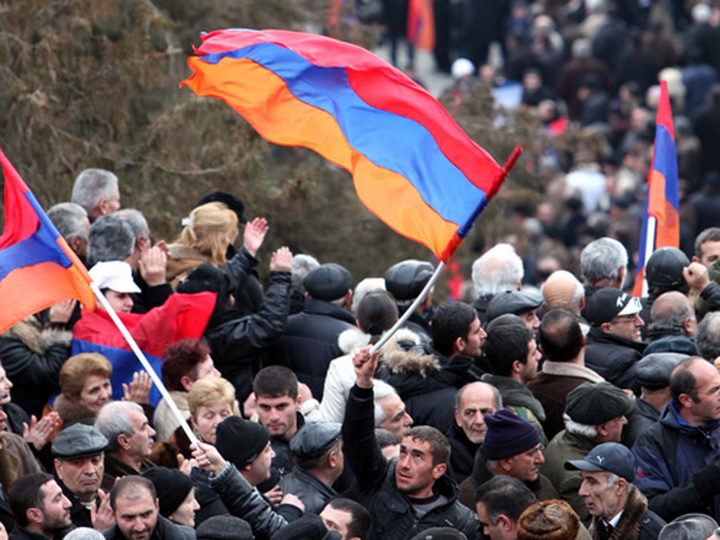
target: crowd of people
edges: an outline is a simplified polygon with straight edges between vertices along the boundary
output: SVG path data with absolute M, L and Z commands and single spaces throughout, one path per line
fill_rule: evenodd
M 77 177 L 70 202 L 54 205 L 47 214 L 88 270 L 106 300 L 90 313 L 70 299 L 31 316 L 0 335 L 0 519 L 11 538 L 269 538 L 409 539 L 414 538 L 706 538 L 718 533 L 716 500 L 720 492 L 720 358 L 720 242 L 720 228 L 710 227 L 696 237 L 691 259 L 678 248 L 656 249 L 645 266 L 649 295 L 639 299 L 627 293 L 629 257 L 624 244 L 606 235 L 587 243 L 579 254 L 579 274 L 560 268 L 528 285 L 523 261 L 511 243 L 499 242 L 476 259 L 471 267 L 472 303 L 434 298 L 432 261 L 402 260 L 376 275 L 357 280 L 344 266 L 281 248 L 271 254 L 266 277 L 255 272 L 270 226 L 264 218 L 249 218 L 240 198 L 217 190 L 197 201 L 175 242 L 153 242 L 141 211 L 121 208 L 118 176 L 103 169 L 87 169 Z M 167 392 L 159 401 L 151 396 L 152 380 L 136 360 L 130 370 L 106 350 L 76 352 L 72 343 L 89 338 L 92 321 L 108 309 L 155 324 L 144 331 L 158 337 L 184 317 L 203 321 L 198 335 L 179 337 L 164 349 L 159 375 Z M 110 381 L 118 370 L 128 374 L 118 392 Z M 403 318 L 399 330 L 385 336 Z
M 460 107 L 475 85 L 490 85 L 499 103 L 524 104 L 543 120 L 542 141 L 573 130 L 583 134 L 577 147 L 562 154 L 549 143 L 534 168 L 553 177 L 536 204 L 513 208 L 514 233 L 477 254 L 464 292 L 441 303 L 426 286 L 436 269 L 432 261 L 401 260 L 371 276 L 354 276 L 340 264 L 283 248 L 262 252 L 271 225 L 262 217 L 250 218 L 242 201 L 230 193 L 211 191 L 191 209 L 176 240 L 154 242 L 142 211 L 120 207 L 121 181 L 110 170 L 86 169 L 76 177 L 70 200 L 49 208 L 48 216 L 100 289 L 105 301 L 90 313 L 70 299 L 29 317 L 0 336 L 0 538 L 77 539 L 411 539 L 720 538 L 720 226 L 720 164 L 715 119 L 720 101 L 720 7 L 704 1 L 435 1 L 438 69 L 453 71 L 452 105 Z M 659 249 L 645 262 L 646 297 L 631 296 L 642 203 L 652 148 L 658 80 L 667 80 L 673 104 L 681 205 L 681 247 Z M 120 364 L 107 349 L 76 350 L 75 346 L 116 330 L 97 324 L 107 306 L 144 327 L 146 347 L 170 334 L 177 338 L 163 349 L 159 375 L 168 394 L 161 398 L 140 363 Z M 386 335 L 404 315 L 408 318 L 386 341 Z M 119 387 L 111 384 L 118 373 L 128 374 Z M 267 273 L 260 267 L 261 254 L 268 258 Z

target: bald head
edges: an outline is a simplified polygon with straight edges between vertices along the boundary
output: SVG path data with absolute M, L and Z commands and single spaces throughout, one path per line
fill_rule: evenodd
M 660 295 L 653 303 L 651 310 L 651 319 L 652 323 L 651 330 L 663 330 L 676 333 L 681 331 L 689 336 L 695 335 L 697 328 L 697 324 L 693 308 L 688 297 L 679 291 L 670 291 Z
M 479 444 L 483 441 L 487 427 L 484 421 L 484 416 L 495 412 L 502 407 L 502 403 L 499 391 L 492 385 L 482 382 L 473 382 L 462 387 L 457 394 L 455 417 L 457 425 L 462 428 L 469 440 L 475 444 Z
M 559 308 L 564 309 L 578 316 L 584 305 L 584 288 L 580 281 L 570 272 L 563 270 L 557 270 L 551 274 L 545 282 L 542 291 L 544 301 L 548 309 L 552 309 Z

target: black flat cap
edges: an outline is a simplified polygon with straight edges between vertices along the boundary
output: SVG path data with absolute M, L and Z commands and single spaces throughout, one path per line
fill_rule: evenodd
M 312 270 L 304 279 L 303 284 L 306 290 L 312 298 L 327 301 L 332 301 L 342 297 L 352 288 L 352 275 L 347 269 L 340 265 L 335 263 L 328 263 L 320 266 Z
M 684 354 L 665 352 L 663 353 L 654 353 L 644 356 L 636 365 L 636 380 L 640 386 L 651 390 L 655 390 L 665 388 L 669 386 L 670 375 L 675 367 L 683 360 L 689 356 Z
M 538 294 L 530 292 L 512 291 L 505 291 L 495 295 L 488 305 L 486 314 L 488 322 L 504 314 L 513 314 L 518 315 L 540 307 L 543 301 L 542 297 Z
M 677 248 L 671 247 L 664 247 L 655 251 L 648 260 L 646 264 L 645 273 L 649 288 L 657 287 L 663 290 L 679 290 L 688 287 L 683 275 L 683 269 L 691 263 L 688 258 L 682 251 Z
M 319 516 L 312 514 L 307 514 L 290 523 L 271 536 L 271 540 L 333 540 L 340 539 L 341 535 L 336 531 L 329 531 Z
M 198 525 L 196 529 L 196 536 L 198 540 L 220 540 L 224 539 L 241 540 L 253 540 L 255 537 L 249 523 L 241 518 L 225 514 L 221 514 L 210 517 Z
M 644 352 L 644 357 L 654 353 L 677 353 L 692 356 L 699 356 L 699 352 L 696 343 L 692 338 L 686 336 L 677 335 L 673 336 L 667 336 L 651 342 L 646 348 Z
M 76 423 L 60 431 L 53 441 L 51 448 L 52 455 L 60 459 L 65 459 L 85 457 L 97 455 L 104 451 L 108 444 L 108 440 L 99 430 L 92 426 L 80 423 Z
M 238 197 L 232 194 L 219 190 L 215 190 L 202 197 L 196 204 L 194 208 L 210 202 L 220 202 L 224 204 L 237 215 L 238 219 L 241 223 L 247 223 L 249 220 L 245 213 L 245 206 L 242 200 Z
M 290 449 L 294 455 L 306 459 L 311 459 L 322 456 L 330 449 L 341 436 L 341 424 L 332 422 L 308 422 L 290 441 Z
M 390 267 L 385 274 L 386 289 L 399 301 L 408 300 L 413 300 L 418 297 L 434 272 L 434 268 L 432 264 L 426 261 L 414 260 L 405 260 Z
M 629 397 L 624 391 L 608 382 L 593 383 L 589 382 L 581 385 L 572 390 L 567 396 L 565 412 L 574 422 L 590 426 L 597 426 L 622 415 L 628 415 L 635 408 L 635 401 Z

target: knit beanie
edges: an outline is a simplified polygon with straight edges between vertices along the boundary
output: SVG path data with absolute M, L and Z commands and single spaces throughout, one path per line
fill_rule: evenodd
M 159 500 L 159 511 L 162 516 L 168 518 L 181 505 L 188 495 L 193 487 L 193 483 L 188 476 L 177 469 L 170 469 L 166 467 L 158 466 L 147 470 L 142 475 L 151 481 L 155 487 L 156 493 Z
M 532 448 L 540 442 L 540 435 L 534 426 L 508 409 L 500 409 L 496 413 L 485 415 L 485 421 L 487 429 L 483 444 L 483 454 L 488 459 L 496 460 L 514 456 Z
M 242 418 L 238 416 L 230 416 L 218 424 L 216 435 L 216 448 L 225 459 L 233 463 L 236 467 L 241 468 L 255 460 L 267 445 L 270 439 L 268 431 L 260 424 Z

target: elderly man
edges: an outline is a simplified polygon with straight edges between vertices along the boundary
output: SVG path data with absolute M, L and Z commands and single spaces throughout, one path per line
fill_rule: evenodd
M 282 492 L 296 495 L 303 503 L 307 513 L 319 514 L 329 500 L 338 495 L 332 486 L 343 472 L 344 462 L 342 448 L 341 425 L 336 423 L 312 422 L 303 427 L 291 441 L 290 446 L 295 462 L 295 466 L 291 472 L 283 477 L 280 483 Z
M 635 403 L 625 392 L 607 382 L 583 383 L 568 394 L 565 416 L 566 429 L 557 434 L 548 445 L 545 451 L 545 461 L 540 470 L 549 479 L 560 494 L 561 498 L 567 501 L 583 520 L 589 514 L 578 492 L 581 482 L 580 473 L 568 471 L 563 467 L 566 460 L 584 458 L 590 450 L 601 442 L 620 442 L 624 425 L 627 424 L 627 417 L 634 409 Z
M 48 210 L 47 215 L 58 230 L 74 253 L 84 262 L 87 252 L 90 224 L 86 210 L 76 203 L 65 202 L 56 204 Z
M 91 223 L 101 216 L 116 212 L 120 207 L 120 195 L 117 176 L 113 173 L 102 169 L 90 168 L 82 171 L 76 178 L 72 191 L 71 202 L 78 204 L 86 210 L 89 219 Z
M 447 435 L 452 449 L 447 473 L 458 483 L 466 479 L 472 472 L 474 457 L 484 438 L 487 431 L 487 426 L 484 419 L 486 415 L 494 413 L 502 407 L 502 399 L 497 388 L 485 382 L 475 382 L 464 385 L 456 394 L 455 423 Z
M 684 513 L 699 512 L 717 516 L 713 499 L 720 494 L 720 463 L 717 459 L 720 427 L 720 374 L 714 366 L 700 357 L 691 357 L 682 361 L 673 371 L 670 378 L 670 390 L 672 401 L 665 406 L 657 423 L 639 436 L 632 449 L 636 458 L 638 473 L 635 483 L 649 499 L 651 509 L 668 521 Z
M 659 296 L 654 302 L 650 311 L 651 321 L 647 332 L 649 341 L 655 341 L 665 337 L 674 336 L 693 337 L 697 330 L 697 320 L 691 302 L 686 295 L 678 291 L 669 291 Z
M 106 539 L 117 540 L 184 540 L 188 538 L 180 527 L 159 514 L 159 503 L 153 483 L 146 478 L 136 475 L 129 475 L 117 481 L 110 494 L 110 502 L 115 518 L 115 525 L 103 533 Z
M 550 275 L 544 283 L 542 289 L 542 293 L 545 309 L 548 311 L 552 309 L 564 309 L 570 312 L 577 317 L 581 317 L 581 312 L 585 305 L 585 291 L 581 282 L 571 273 L 565 270 L 557 270 Z
M 154 466 L 149 460 L 155 433 L 143 411 L 142 407 L 136 403 L 128 401 L 116 401 L 105 404 L 99 411 L 94 425 L 108 441 L 105 458 L 105 476 L 104 487 L 110 488 L 116 477 L 131 474 L 138 474 Z
M 476 310 L 480 321 L 483 325 L 487 322 L 486 311 L 489 303 L 495 295 L 507 290 L 519 290 L 524 273 L 523 264 L 521 259 L 510 244 L 502 243 L 494 246 L 473 262 L 472 269 L 472 279 L 477 298 L 473 306 Z
M 79 527 L 95 527 L 99 529 L 109 526 L 112 522 L 108 498 L 100 490 L 104 469 L 104 451 L 108 444 L 107 439 L 94 427 L 81 424 L 75 424 L 60 431 L 53 441 L 51 450 L 54 457 L 55 474 L 63 493 L 71 503 L 70 512 L 72 523 Z M 96 512 L 90 511 L 93 506 L 97 508 Z
M 635 364 L 642 356 L 645 346 L 641 337 L 641 332 L 644 322 L 640 315 L 642 308 L 639 300 L 615 288 L 599 289 L 589 300 L 584 314 L 591 327 L 587 336 L 587 345 L 585 353 L 585 364 L 607 380 L 620 388 L 630 389 L 637 393 L 639 389 L 635 377 Z
M 22 477 L 15 482 L 8 493 L 9 502 L 16 521 L 16 527 L 10 538 L 19 540 L 46 539 L 52 540 L 57 537 L 61 537 L 72 525 L 70 514 L 71 503 L 51 475 L 44 473 L 36 473 Z
M 655 539 L 666 522 L 648 508 L 647 498 L 632 483 L 636 474 L 634 457 L 628 448 L 620 444 L 609 442 L 595 446 L 584 459 L 566 461 L 565 468 L 572 470 L 579 470 L 582 477 L 579 493 L 592 517 L 589 531 L 594 539 Z
M 610 287 L 622 289 L 627 272 L 628 256 L 627 251 L 621 243 L 614 239 L 608 237 L 604 237 L 593 241 L 584 248 L 581 254 L 581 275 L 585 283 L 586 304 L 592 295 L 601 288 Z
M 539 467 L 545 462 L 540 435 L 537 428 L 508 409 L 502 409 L 485 417 L 488 428 L 482 447 L 476 455 L 474 468 L 471 476 L 460 485 L 459 501 L 471 508 L 475 501 L 475 491 L 492 477 L 500 475 L 512 476 L 524 482 L 539 500 L 553 499 L 557 497 L 557 492 L 548 479 L 539 473 Z
M 445 436 L 434 428 L 425 426 L 414 428 L 405 433 L 401 444 L 399 457 L 388 462 L 382 454 L 375 439 L 373 415 L 373 385 L 372 378 L 377 366 L 378 352 L 370 353 L 370 347 L 365 347 L 353 359 L 356 375 L 356 383 L 351 390 L 343 426 L 343 437 L 348 461 L 358 481 L 359 493 L 358 499 L 370 512 L 372 519 L 372 536 L 386 540 L 405 539 L 433 526 L 449 526 L 457 528 L 469 538 L 478 538 L 479 526 L 476 515 L 457 501 L 457 486 L 445 473 L 451 449 Z

